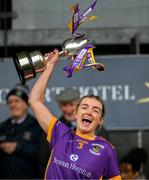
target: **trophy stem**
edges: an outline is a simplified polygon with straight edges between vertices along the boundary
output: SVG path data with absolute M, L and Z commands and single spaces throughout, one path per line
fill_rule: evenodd
M 61 51 L 58 53 L 60 57 L 66 56 L 67 55 L 67 51 L 66 50 L 62 50 L 64 51 Z M 43 57 L 43 60 L 47 60 L 48 58 L 46 53 L 46 55 L 41 57 Z
M 65 56 L 67 53 L 67 51 L 63 50 L 64 51 L 60 51 L 59 54 L 60 57 Z
M 65 51 L 61 51 L 58 53 L 60 57 L 66 56 L 67 55 L 67 51 L 63 50 Z M 45 61 L 48 59 L 48 54 L 44 55 L 46 56 L 42 56 L 44 62 Z

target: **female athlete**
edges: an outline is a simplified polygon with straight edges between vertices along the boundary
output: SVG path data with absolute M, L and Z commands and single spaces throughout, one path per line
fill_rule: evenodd
M 97 127 L 102 125 L 105 112 L 105 108 L 102 99 L 98 97 L 93 95 L 89 95 L 82 98 L 81 99 L 77 109 L 76 116 L 76 131 L 69 129 L 66 125 L 59 121 L 57 119 L 46 107 L 43 102 L 45 92 L 48 82 L 51 77 L 59 58 L 58 55 L 58 50 L 54 50 L 53 52 L 48 54 L 48 59 L 46 63 L 44 72 L 40 76 L 33 87 L 30 95 L 29 102 L 34 113 L 40 125 L 47 134 L 47 138 L 52 149 L 51 155 L 49 160 L 45 174 L 45 179 L 101 179 L 105 178 L 106 179 L 117 180 L 121 179 L 119 174 L 117 158 L 114 147 L 108 142 L 104 138 L 95 136 L 95 131 Z

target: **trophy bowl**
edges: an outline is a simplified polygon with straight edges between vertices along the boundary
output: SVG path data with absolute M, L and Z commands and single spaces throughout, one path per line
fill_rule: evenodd
M 70 56 L 77 55 L 78 51 L 84 47 L 89 43 L 89 39 L 85 38 L 84 35 L 79 37 L 73 38 L 71 38 L 64 41 L 62 45 L 62 51 L 63 49 L 62 53 L 63 52 L 65 51 L 67 56 L 69 57 Z

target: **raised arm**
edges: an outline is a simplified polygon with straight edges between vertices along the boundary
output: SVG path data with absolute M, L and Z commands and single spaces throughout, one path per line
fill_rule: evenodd
M 53 52 L 48 54 L 48 60 L 47 60 L 45 69 L 42 74 L 41 74 L 39 78 L 34 85 L 31 91 L 29 99 L 29 103 L 33 112 L 34 112 L 35 116 L 43 130 L 47 133 L 48 128 L 50 121 L 51 120 L 53 116 L 51 112 L 47 108 L 44 104 L 44 102 L 43 104 L 45 92 L 49 79 L 50 79 L 54 69 L 58 61 L 58 50 L 54 50 Z

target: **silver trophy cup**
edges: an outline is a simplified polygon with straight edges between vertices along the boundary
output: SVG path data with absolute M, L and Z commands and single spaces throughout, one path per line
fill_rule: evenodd
M 21 82 L 23 84 L 25 84 L 26 80 L 28 80 L 36 77 L 37 73 L 43 72 L 44 71 L 46 56 L 43 56 L 39 50 L 35 50 L 37 51 L 29 52 L 21 52 L 16 54 L 13 58 L 14 63 L 18 74 Z M 59 56 L 65 56 L 69 60 L 73 59 L 72 57 L 76 56 L 79 50 L 84 47 L 89 43 L 89 40 L 83 36 L 80 37 L 67 39 L 63 42 L 62 46 L 62 50 L 63 51 L 59 52 Z

